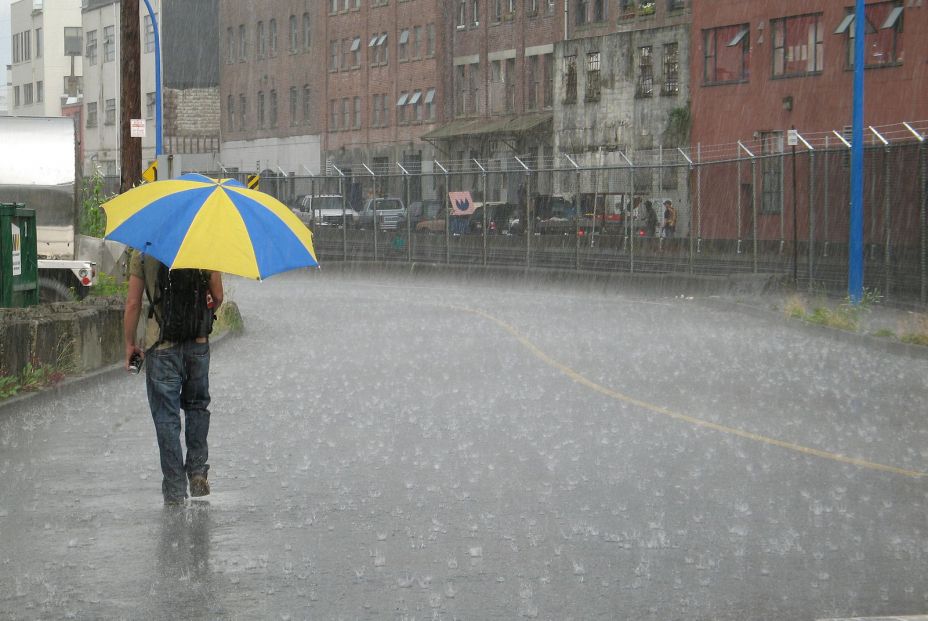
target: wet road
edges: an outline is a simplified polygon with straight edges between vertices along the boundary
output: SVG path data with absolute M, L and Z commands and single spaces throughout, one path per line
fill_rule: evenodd
M 247 321 L 246 334 L 217 343 L 212 356 L 211 496 L 178 509 L 162 507 L 157 451 L 142 378 L 111 374 L 62 392 L 0 409 L 0 619 L 62 618 L 247 619 L 801 619 L 923 613 L 928 609 L 928 426 L 925 422 L 928 363 L 822 338 L 783 324 L 711 308 L 695 300 L 494 285 L 298 273 L 259 283 L 237 280 L 226 283 Z

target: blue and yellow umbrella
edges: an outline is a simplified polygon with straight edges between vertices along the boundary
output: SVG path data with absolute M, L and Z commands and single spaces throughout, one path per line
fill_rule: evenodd
M 291 269 L 318 266 L 312 242 L 312 234 L 286 206 L 267 194 L 249 189 L 234 179 L 213 179 L 197 174 L 186 174 L 176 179 L 159 181 L 136 187 L 103 204 L 107 217 L 106 238 L 121 242 L 152 256 L 171 268 L 193 268 L 206 269 L 260 279 Z

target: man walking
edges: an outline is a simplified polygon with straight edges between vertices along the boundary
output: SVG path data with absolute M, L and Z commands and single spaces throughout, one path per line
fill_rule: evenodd
M 210 420 L 209 369 L 210 354 L 208 338 L 214 314 L 224 299 L 221 273 L 196 270 L 169 270 L 153 257 L 134 251 L 130 260 L 128 290 L 124 318 L 125 357 L 127 371 L 134 355 L 147 362 L 146 383 L 148 400 L 155 427 L 163 476 L 162 489 L 165 505 L 181 505 L 187 496 L 188 480 L 191 497 L 204 496 L 210 493 L 207 475 L 209 468 L 207 438 Z M 151 306 L 145 328 L 144 350 L 136 341 L 144 291 Z M 185 460 L 180 441 L 180 409 L 184 409 L 186 456 Z

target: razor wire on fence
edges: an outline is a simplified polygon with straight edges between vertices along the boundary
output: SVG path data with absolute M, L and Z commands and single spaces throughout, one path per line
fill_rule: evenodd
M 683 272 L 708 275 L 770 273 L 793 279 L 798 289 L 839 293 L 846 292 L 848 265 L 850 146 L 847 135 L 836 132 L 799 136 L 795 147 L 787 144 L 786 132 L 771 132 L 729 145 L 634 152 L 613 151 L 571 155 L 392 163 L 383 158 L 368 163 L 328 164 L 324 175 L 285 175 L 262 177 L 259 188 L 288 205 L 312 230 L 319 260 L 411 262 L 644 273 Z M 928 230 L 926 208 L 928 189 L 925 136 L 928 122 L 869 129 L 864 161 L 865 195 L 864 207 L 865 286 L 888 298 L 928 303 Z M 234 177 L 246 184 L 247 172 L 198 171 L 213 177 Z

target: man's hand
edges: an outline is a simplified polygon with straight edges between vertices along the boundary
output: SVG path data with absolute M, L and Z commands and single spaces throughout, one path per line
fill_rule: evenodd
M 125 350 L 125 358 L 124 365 L 126 370 L 129 370 L 130 361 L 133 355 L 137 353 L 144 360 L 145 355 L 144 351 L 134 344 L 127 344 Z

